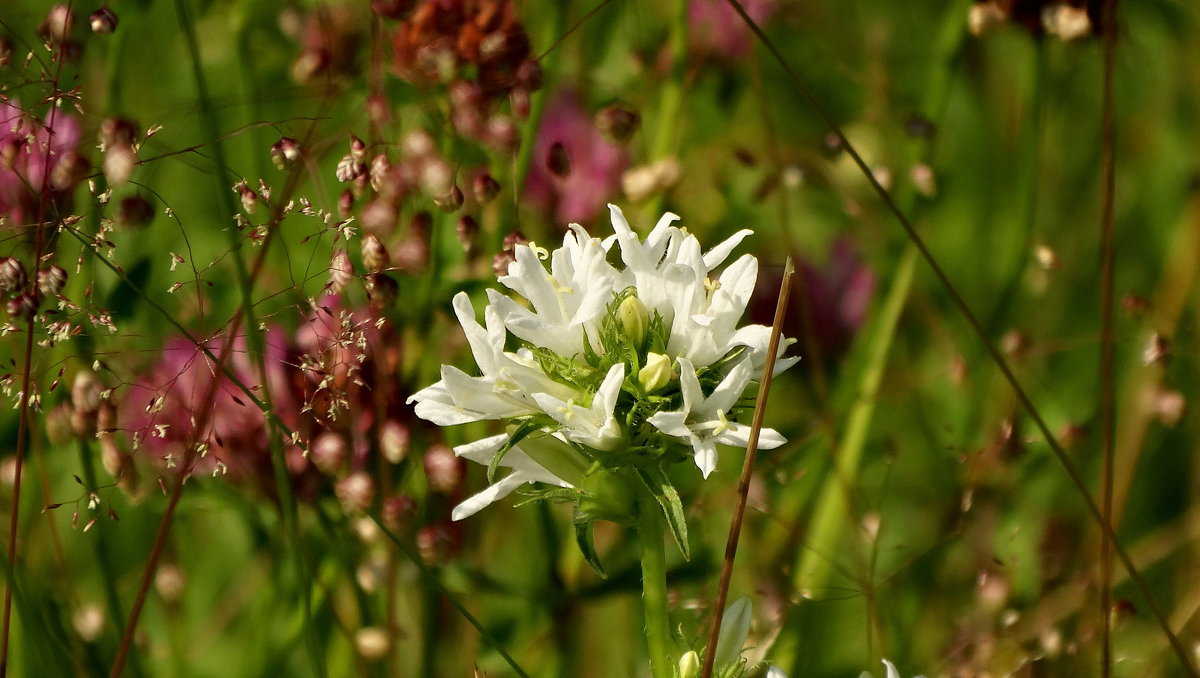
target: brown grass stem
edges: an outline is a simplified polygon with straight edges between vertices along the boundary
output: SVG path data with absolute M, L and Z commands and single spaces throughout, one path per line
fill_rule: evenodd
M 759 440 L 782 332 L 791 290 L 791 279 L 794 273 L 793 263 L 790 255 L 786 260 L 759 387 L 746 452 L 738 486 L 738 494 L 730 526 L 702 668 L 702 678 L 711 678 L 723 613 L 725 608 L 743 521 Z
M 1101 194 L 1102 208 L 1100 228 L 1101 258 L 1101 323 L 1099 372 L 1102 427 L 1101 521 L 1109 528 L 1102 531 L 1100 543 L 1099 621 L 1101 632 L 1100 676 L 1108 678 L 1112 670 L 1112 639 L 1111 606 L 1113 565 L 1112 560 L 1113 502 L 1113 473 L 1116 433 L 1116 402 L 1114 368 L 1115 331 L 1114 326 L 1114 276 L 1115 262 L 1114 237 L 1115 169 L 1115 86 L 1116 18 L 1117 0 L 1105 0 L 1103 7 L 1103 70 L 1101 164 L 1102 181 Z

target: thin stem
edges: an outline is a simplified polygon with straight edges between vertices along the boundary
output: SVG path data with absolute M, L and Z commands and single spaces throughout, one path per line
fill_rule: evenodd
M 1115 68 L 1117 0 L 1106 0 L 1103 10 L 1104 50 L 1104 67 L 1102 112 L 1102 214 L 1100 227 L 1101 251 L 1101 338 L 1100 377 L 1103 450 L 1101 484 L 1102 523 L 1109 528 L 1102 532 L 1100 546 L 1100 590 L 1101 660 L 1100 671 L 1103 678 L 1111 676 L 1112 662 L 1111 595 L 1113 570 L 1111 533 L 1113 528 L 1113 468 L 1116 432 L 1116 403 L 1114 369 L 1114 272 L 1115 266 L 1114 233 L 1115 163 Z
M 1018 380 L 1004 356 L 989 336 L 983 325 L 933 256 L 909 219 L 897 206 L 891 195 L 878 181 L 860 154 L 831 115 L 820 103 L 757 24 L 750 18 L 737 0 L 727 0 L 772 54 L 803 98 L 828 126 L 889 211 L 893 214 L 974 334 L 986 349 L 992 360 L 1012 389 L 1020 404 L 1032 420 L 1083 501 L 1089 513 L 1111 541 L 1115 553 L 1121 561 L 1182 665 L 1190 675 L 1198 675 L 1189 651 L 1174 632 L 1164 611 L 1154 598 L 1146 581 L 1137 570 L 1127 551 L 1114 536 L 1112 526 L 1106 522 L 1098 504 L 1073 460 L 1067 454 Z
M 7 677 L 11 623 L 12 590 L 16 587 L 17 547 L 22 472 L 25 449 L 29 435 L 29 403 L 32 387 L 33 338 L 36 314 L 31 314 L 26 323 L 26 334 L 23 355 L 22 387 L 19 399 L 19 418 L 13 482 L 13 495 L 7 549 L 7 561 L 10 565 L 4 599 L 2 629 L 0 633 L 0 678 Z M 43 174 L 39 192 L 37 219 L 34 223 L 35 235 L 34 256 L 32 260 L 32 275 L 28 283 L 30 293 L 40 302 L 36 281 L 46 243 L 47 228 L 45 224 L 51 173 L 48 168 Z M 48 160 L 52 150 L 52 141 L 59 102 L 59 83 L 64 61 L 61 48 L 56 56 L 49 113 L 46 117 L 47 145 L 45 150 Z M 66 42 L 66 29 L 64 25 L 63 34 L 58 37 L 60 45 Z
M 639 503 L 637 529 L 642 575 L 643 603 L 647 642 L 653 678 L 673 678 L 673 657 L 668 610 L 665 549 L 662 520 L 659 506 L 648 490 L 643 489 Z
M 747 448 L 738 487 L 738 495 L 728 537 L 702 669 L 702 678 L 709 678 L 713 675 L 715 657 L 723 612 L 726 606 L 731 578 L 748 496 L 768 396 L 774 373 L 783 324 L 788 306 L 794 269 L 790 255 L 786 260 L 768 345 L 755 406 Z

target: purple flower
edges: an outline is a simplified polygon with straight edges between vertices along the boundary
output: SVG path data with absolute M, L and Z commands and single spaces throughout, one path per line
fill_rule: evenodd
M 575 92 L 565 90 L 554 93 L 545 109 L 538 133 L 525 190 L 526 197 L 552 216 L 556 223 L 563 224 L 587 221 L 599 214 L 619 188 L 621 175 L 629 163 L 627 155 L 622 149 L 607 142 L 595 125 Z M 566 167 L 560 165 L 564 151 Z M 552 155 L 557 157 L 555 163 L 550 162 Z

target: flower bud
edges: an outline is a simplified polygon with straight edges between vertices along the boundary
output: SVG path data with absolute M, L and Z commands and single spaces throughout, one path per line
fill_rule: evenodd
M 244 211 L 248 214 L 253 214 L 257 206 L 258 200 L 258 196 L 256 192 L 243 183 L 239 189 L 239 195 Z
M 641 121 L 640 116 L 637 112 L 620 103 L 614 103 L 600 109 L 596 114 L 594 122 L 596 127 L 609 142 L 615 145 L 624 145 L 638 129 Z
M 668 356 L 651 352 L 647 354 L 646 364 L 638 372 L 637 379 L 639 386 L 648 394 L 656 392 L 668 385 L 673 377 L 672 361 Z
M 154 217 L 154 209 L 150 202 L 141 196 L 135 195 L 123 199 L 118 205 L 116 215 L 116 221 L 126 227 L 135 228 L 146 224 Z
M 340 479 L 335 487 L 335 495 L 346 512 L 365 511 L 370 507 L 373 497 L 374 485 L 370 476 L 363 472 L 357 472 Z
M 479 226 L 477 221 L 469 215 L 464 215 L 458 219 L 456 226 L 456 237 L 466 252 L 471 251 Z
M 498 182 L 490 175 L 485 173 L 477 176 L 474 181 L 473 188 L 474 198 L 481 204 L 485 204 L 489 203 L 496 198 L 501 188 Z
M 369 273 L 377 273 L 390 266 L 390 257 L 386 248 L 375 234 L 369 233 L 363 237 L 361 247 L 362 258 L 364 266 Z
M 329 269 L 329 278 L 326 286 L 330 293 L 336 294 L 342 291 L 354 276 L 353 268 L 348 256 L 345 251 L 338 250 L 334 252 Z
M 71 189 L 78 183 L 87 177 L 91 170 L 91 164 L 87 158 L 73 151 L 65 151 L 51 170 L 50 179 L 50 186 L 57 191 L 66 191 Z
M 381 510 L 382 521 L 389 530 L 399 531 L 416 515 L 418 506 L 416 501 L 411 495 L 399 495 L 386 498 L 382 503 Z
M 410 433 L 407 427 L 398 421 L 390 419 L 381 426 L 379 437 L 379 445 L 381 453 L 388 462 L 395 464 L 399 463 L 407 456 L 410 439 Z
M 372 273 L 365 276 L 365 287 L 371 307 L 376 310 L 384 310 L 394 305 L 398 296 L 398 283 L 391 277 L 383 273 Z
M 635 347 L 640 347 L 644 341 L 650 321 L 649 313 L 645 305 L 636 296 L 631 294 L 620 303 L 617 310 L 617 318 L 625 335 L 630 339 Z
M 102 395 L 105 389 L 103 384 L 91 370 L 82 370 L 77 373 L 72 386 L 71 403 L 74 409 L 94 415 L 99 409 L 102 401 Z
M 347 456 L 347 445 L 344 439 L 336 433 L 327 431 L 320 434 L 313 442 L 309 450 L 309 457 L 318 470 L 327 475 L 334 475 L 339 472 Z
M 453 559 L 457 552 L 460 545 L 460 531 L 453 525 L 441 523 L 425 526 L 419 530 L 416 536 L 416 546 L 421 557 L 428 565 L 445 565 Z
M 120 186 L 129 180 L 137 163 L 137 157 L 130 144 L 120 144 L 108 147 L 105 153 L 102 166 L 104 175 L 110 186 Z
M 57 265 L 53 265 L 39 271 L 37 279 L 39 291 L 45 296 L 50 297 L 57 296 L 61 291 L 65 285 L 68 275 L 65 269 Z
M 57 4 L 52 6 L 45 19 L 38 29 L 39 34 L 47 40 L 57 43 L 66 39 L 71 30 L 74 18 L 73 13 L 66 4 Z
M 494 115 L 488 120 L 484 134 L 484 140 L 490 147 L 499 152 L 510 153 L 514 152 L 520 146 L 520 132 L 515 122 L 506 116 Z
M 968 21 L 968 28 L 972 35 L 978 37 L 1002 24 L 1008 17 L 1005 11 L 996 0 L 986 0 L 988 1 L 974 3 L 969 10 Z
M 345 218 L 350 216 L 354 207 L 354 196 L 352 190 L 348 188 L 341 193 L 338 202 L 338 210 L 341 217 Z
M 351 134 L 349 144 L 350 154 L 356 161 L 363 162 L 366 160 L 367 148 L 365 143 L 355 135 Z
M 387 631 L 378 627 L 365 627 L 357 631 L 355 635 L 355 647 L 361 657 L 370 663 L 386 657 L 391 645 L 389 636 Z
M 448 446 L 439 444 L 430 447 L 423 456 L 423 464 L 426 477 L 431 489 L 442 494 L 452 494 L 458 489 L 462 482 L 465 471 L 465 464 L 462 459 L 458 458 Z
M 296 140 L 288 137 L 281 137 L 276 143 L 271 146 L 270 153 L 273 164 L 281 171 L 289 169 L 300 156 L 300 146 Z
M 455 212 L 463 205 L 464 199 L 464 195 L 461 189 L 456 185 L 452 185 L 449 191 L 445 194 L 434 199 L 435 204 L 439 207 L 448 212 Z
M 33 294 L 27 293 L 23 293 L 9 300 L 7 304 L 7 311 L 10 317 L 16 320 L 28 320 L 32 318 L 37 308 L 37 302 Z
M 20 291 L 25 287 L 27 280 L 25 269 L 22 263 L 17 258 L 7 257 L 0 257 L 0 291 L 9 292 Z
M 103 6 L 90 15 L 89 20 L 91 30 L 95 33 L 106 34 L 110 34 L 114 32 L 118 23 L 118 17 L 109 7 Z
M 699 656 L 693 649 L 684 654 L 679 661 L 679 678 L 697 678 L 700 674 L 700 669 L 701 665 Z
M 131 146 L 136 140 L 138 133 L 136 123 L 132 120 L 116 117 L 110 117 L 103 120 L 98 131 L 98 137 L 103 150 L 116 146 Z

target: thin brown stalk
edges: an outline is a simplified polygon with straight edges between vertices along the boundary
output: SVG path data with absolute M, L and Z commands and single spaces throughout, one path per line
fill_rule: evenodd
M 738 495 L 727 541 L 702 669 L 702 678 L 709 678 L 713 675 L 715 656 L 722 618 L 725 607 L 744 516 L 757 448 L 776 360 L 791 289 L 791 279 L 795 270 L 790 255 L 786 261 L 759 387 L 744 461 L 738 487 Z
M 13 483 L 13 491 L 7 549 L 7 558 L 11 569 L 4 596 L 2 629 L 0 633 L 0 678 L 7 676 L 11 622 L 12 593 L 16 583 L 17 557 L 17 542 L 23 461 L 26 443 L 29 436 L 29 402 L 31 397 L 32 375 L 33 341 L 36 314 L 31 314 L 26 324 L 26 334 L 23 355 L 22 387 L 20 392 L 18 434 Z M 51 173 L 48 167 L 43 173 L 39 194 L 37 219 L 34 224 L 35 234 L 35 244 L 32 271 L 28 284 L 37 295 L 37 275 L 46 244 L 46 232 L 47 200 Z M 50 97 L 50 111 L 47 117 L 46 127 L 48 131 L 46 154 L 50 154 L 60 93 L 59 86 L 63 62 L 61 51 L 57 56 L 54 75 L 51 82 L 53 91 Z M 61 45 L 66 40 L 65 29 L 59 37 Z M 67 6 L 69 12 L 72 4 L 68 2 Z
M 1115 165 L 1115 69 L 1117 0 L 1106 0 L 1103 8 L 1104 58 L 1101 167 L 1102 177 L 1102 212 L 1100 228 L 1101 250 L 1101 322 L 1100 391 L 1102 422 L 1101 520 L 1108 529 L 1102 531 L 1100 545 L 1099 621 L 1101 630 L 1101 646 L 1100 673 L 1103 678 L 1109 678 L 1112 668 L 1112 628 L 1110 615 L 1113 571 L 1111 533 L 1113 529 L 1113 467 L 1116 433 L 1116 401 L 1114 377 L 1114 272 L 1115 264 L 1114 239 Z
M 183 487 L 194 460 L 195 446 L 191 446 L 181 465 L 181 470 L 169 496 L 167 508 L 160 522 L 154 543 L 144 566 L 140 585 L 130 612 L 110 673 L 111 678 L 120 676 L 126 662 L 140 615 L 158 564 L 158 560 L 173 522 L 175 508 L 182 494 Z M 263 404 L 258 397 L 238 381 L 226 365 L 233 344 L 246 315 L 238 311 L 229 322 L 229 339 L 216 357 L 202 342 L 194 339 L 174 321 L 167 310 L 143 294 L 139 294 L 187 336 L 210 359 L 215 361 L 215 369 L 241 388 L 255 406 L 262 408 Z M 299 184 L 301 174 L 297 169 L 290 173 L 279 199 L 275 201 L 266 237 L 248 275 L 248 284 L 252 287 L 263 269 L 271 240 L 284 216 L 284 208 Z M 221 381 L 214 377 L 207 397 L 201 401 L 203 405 L 194 430 L 199 431 L 206 427 L 211 416 L 216 390 Z M 314 136 L 318 122 L 323 118 L 315 117 L 300 147 L 305 148 Z M 264 415 L 274 424 L 273 418 L 264 408 Z M 133 285 L 122 275 L 124 282 Z
M 576 32 L 585 23 L 606 6 L 612 2 L 612 0 L 602 0 L 575 23 L 536 58 L 536 61 L 540 62 L 551 53 L 564 41 Z
M 1022 408 L 1032 420 L 1083 501 L 1089 513 L 1110 540 L 1115 554 L 1122 563 L 1180 662 L 1190 675 L 1199 676 L 1190 653 L 1172 629 L 1165 613 L 1153 596 L 1147 583 L 1138 571 L 1127 551 L 1115 537 L 1112 526 L 1105 521 L 1099 505 L 1089 489 L 1079 469 L 1061 445 L 1015 375 L 1007 360 L 989 336 L 982 323 L 934 257 L 908 217 L 899 209 L 891 195 L 878 181 L 856 148 L 847 138 L 842 129 L 757 24 L 748 16 L 738 0 L 727 0 L 761 42 L 771 53 L 801 96 L 826 124 L 864 176 L 887 209 L 891 212 L 950 298 L 952 302 L 983 346 L 1013 391 Z

